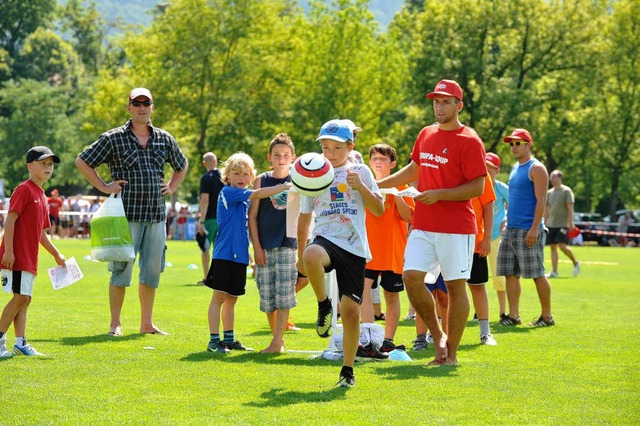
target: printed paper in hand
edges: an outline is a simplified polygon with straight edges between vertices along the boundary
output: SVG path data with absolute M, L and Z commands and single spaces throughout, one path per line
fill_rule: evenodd
M 405 189 L 401 191 L 400 191 L 396 188 L 384 188 L 379 191 L 384 194 L 390 194 L 398 196 L 407 197 L 415 197 L 421 193 L 415 188 L 410 186 Z
M 72 257 L 66 260 L 66 267 L 58 266 L 48 269 L 48 273 L 54 290 L 57 290 L 61 288 L 66 287 L 74 283 L 84 277 L 74 257 Z

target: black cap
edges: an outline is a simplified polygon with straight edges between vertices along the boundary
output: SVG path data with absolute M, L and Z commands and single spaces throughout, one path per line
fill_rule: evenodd
M 55 154 L 48 148 L 44 146 L 35 146 L 28 151 L 26 155 L 26 164 L 35 161 L 41 161 L 52 156 L 54 163 L 60 163 L 60 158 Z

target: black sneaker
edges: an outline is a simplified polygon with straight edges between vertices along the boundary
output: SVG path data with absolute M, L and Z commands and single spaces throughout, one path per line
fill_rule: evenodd
M 379 314 L 381 315 L 375 315 L 374 313 L 374 320 L 377 321 L 385 321 L 386 319 L 386 317 L 384 313 Z
M 387 339 L 384 339 L 382 346 L 380 348 L 380 352 L 387 353 L 392 351 L 396 349 L 396 345 L 391 341 Z
M 359 345 L 355 357 L 356 361 L 363 362 L 374 360 L 377 361 L 389 360 L 389 353 L 384 353 L 377 349 L 372 343 L 365 346 Z
M 208 352 L 212 352 L 224 354 L 229 353 L 230 351 L 224 344 L 224 343 L 220 341 L 216 342 L 210 341 L 208 345 L 207 350 Z
M 544 327 L 555 326 L 555 322 L 553 318 L 553 317 L 549 320 L 545 320 L 543 316 L 540 316 L 537 320 L 535 319 L 528 325 L 535 327 Z
M 473 322 L 478 322 L 478 320 L 477 313 L 474 313 L 474 315 L 472 319 Z
M 396 345 L 391 341 L 389 339 L 385 339 L 383 342 L 382 346 L 380 348 L 380 352 L 384 353 L 388 353 L 396 349 L 405 351 L 406 349 L 405 345 Z
M 340 378 L 336 385 L 339 387 L 345 387 L 350 388 L 355 386 L 355 378 L 353 374 L 349 372 L 345 372 L 340 374 Z
M 237 340 L 230 343 L 223 343 L 227 349 L 232 350 L 253 351 L 255 349 L 246 347 L 243 345 Z
M 519 317 L 515 319 L 510 317 L 507 315 L 500 320 L 500 325 L 509 326 L 521 325 L 521 318 Z
M 326 302 L 319 303 L 317 320 L 316 324 L 316 328 L 317 334 L 321 337 L 325 338 L 331 336 L 333 332 L 333 328 L 332 319 L 333 311 L 331 301 L 328 297 Z
M 508 315 L 504 313 L 501 313 L 500 316 L 499 321 L 501 321 L 506 318 L 508 317 Z

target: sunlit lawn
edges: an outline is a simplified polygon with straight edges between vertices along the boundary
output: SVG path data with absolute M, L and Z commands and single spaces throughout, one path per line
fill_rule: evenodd
M 459 367 L 424 367 L 434 351 L 410 352 L 413 362 L 391 361 L 356 365 L 356 387 L 348 390 L 335 388 L 341 363 L 311 358 L 309 353 L 274 354 L 236 353 L 223 357 L 205 352 L 208 340 L 207 309 L 212 291 L 194 285 L 202 273 L 191 265 L 199 265 L 199 253 L 195 242 L 169 242 L 168 266 L 157 295 L 155 319 L 158 326 L 171 332 L 170 336 L 140 335 L 137 284 L 128 291 L 123 314 L 123 338 L 108 337 L 107 265 L 83 259 L 89 252 L 89 241 L 55 241 L 66 256 L 78 259 L 86 278 L 70 287 L 53 292 L 44 270 L 54 264 L 46 252 L 41 253 L 41 269 L 29 314 L 28 339 L 48 358 L 16 358 L 0 361 L 3 395 L 1 424 L 271 424 L 529 424 L 638 424 L 640 420 L 639 386 L 640 314 L 640 249 L 584 247 L 574 248 L 583 265 L 581 275 L 571 279 L 571 264 L 561 263 L 561 277 L 553 280 L 553 306 L 557 327 L 537 330 L 529 327 L 505 328 L 493 323 L 492 330 L 499 347 L 478 346 L 478 326 L 470 322 L 463 338 Z M 237 303 L 236 336 L 246 345 L 260 350 L 269 343 L 270 335 L 264 314 L 259 312 L 256 285 L 250 278 L 246 295 Z M 287 349 L 320 352 L 328 344 L 314 333 L 316 307 L 310 287 L 299 294 L 299 307 L 292 311 L 294 322 L 304 330 L 286 333 Z M 521 312 L 526 322 L 540 314 L 533 282 L 523 282 Z M 414 322 L 402 320 L 395 341 L 410 346 L 415 337 Z M 492 308 L 496 305 L 495 293 L 490 289 Z M 13 329 L 8 330 L 9 343 L 13 341 Z M 408 302 L 402 297 L 404 317 Z M 2 293 L 3 306 L 10 296 Z

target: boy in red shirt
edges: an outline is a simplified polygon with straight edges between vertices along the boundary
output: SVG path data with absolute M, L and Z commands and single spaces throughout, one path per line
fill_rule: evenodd
M 0 246 L 2 285 L 4 291 L 13 293 L 13 298 L 7 303 L 0 317 L 0 357 L 6 358 L 13 356 L 6 348 L 6 333 L 10 324 L 14 323 L 15 341 L 13 353 L 17 355 L 36 356 L 44 356 L 26 342 L 26 330 L 27 310 L 32 298 L 33 288 L 37 272 L 39 243 L 54 257 L 58 265 L 65 266 L 65 259 L 53 244 L 45 231 L 50 225 L 47 198 L 42 188 L 43 184 L 53 175 L 54 163 L 60 163 L 60 158 L 45 146 L 36 146 L 27 151 L 26 160 L 30 178 L 16 188 L 11 197 L 4 238 Z

